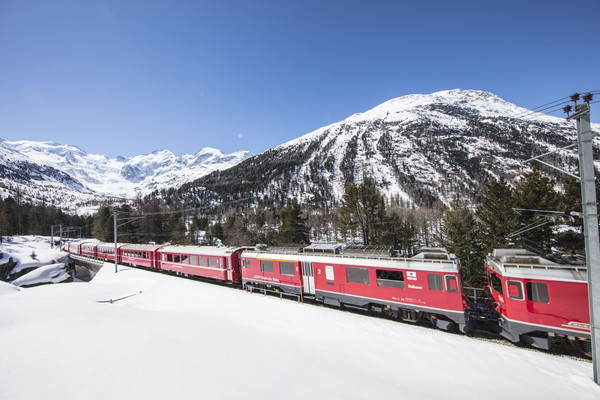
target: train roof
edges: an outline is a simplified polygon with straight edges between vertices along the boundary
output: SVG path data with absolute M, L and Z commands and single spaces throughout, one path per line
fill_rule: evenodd
M 409 269 L 439 271 L 458 272 L 459 262 L 455 255 L 448 252 L 444 249 L 423 249 L 417 254 L 411 257 L 399 257 L 378 252 L 360 252 L 353 248 L 349 251 L 337 248 L 338 253 L 322 252 L 302 251 L 276 247 L 268 248 L 257 246 L 257 248 L 245 250 L 241 256 L 286 261 L 301 261 L 316 262 L 328 264 L 339 264 L 396 269 Z
M 236 251 L 244 249 L 239 247 L 232 247 L 200 246 L 172 245 L 168 245 L 159 249 L 160 252 L 166 252 L 187 254 L 200 255 L 219 256 L 223 256 L 228 255 Z
M 547 259 L 523 249 L 494 249 L 486 258 L 488 267 L 503 276 L 526 279 L 551 280 L 562 280 L 587 282 L 587 268 L 585 264 L 576 262 L 568 263 L 558 263 Z
M 126 250 L 147 251 L 154 251 L 163 247 L 165 246 L 163 245 L 149 244 L 128 244 L 121 247 L 122 250 Z

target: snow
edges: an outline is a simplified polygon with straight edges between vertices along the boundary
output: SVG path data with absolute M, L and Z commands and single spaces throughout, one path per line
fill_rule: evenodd
M 71 277 L 67 272 L 65 264 L 60 264 L 52 264 L 36 268 L 36 269 L 12 281 L 11 284 L 17 286 L 31 286 L 40 284 L 57 283 L 63 282 Z
M 0 284 L 0 393 L 1 399 L 165 399 L 238 399 L 243 397 L 266 399 L 390 399 L 473 398 L 483 396 L 487 399 L 576 398 L 580 400 L 600 398 L 600 388 L 593 382 L 591 363 L 483 341 L 430 329 L 245 292 L 240 290 L 124 267 L 114 274 L 114 265 L 108 263 L 92 281 L 42 286 L 15 291 L 7 284 Z
M 62 251 L 57 247 L 52 248 L 50 242 L 50 238 L 41 236 L 31 235 L 27 236 L 15 236 L 9 241 L 4 240 L 0 246 L 0 251 L 4 254 L 0 260 L 0 264 L 6 263 L 10 257 L 17 263 L 11 272 L 16 273 L 24 269 L 38 267 L 54 263 L 63 263 L 67 261 L 68 255 Z M 58 241 L 58 236 L 54 238 Z M 35 253 L 35 257 L 31 256 Z

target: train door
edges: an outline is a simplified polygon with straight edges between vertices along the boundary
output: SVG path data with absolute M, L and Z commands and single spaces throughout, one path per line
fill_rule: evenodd
M 226 258 L 227 262 L 227 279 L 228 281 L 233 282 L 233 271 L 231 257 L 228 257 Z
M 313 266 L 311 262 L 302 262 L 302 271 L 303 279 L 304 293 L 315 294 L 315 286 L 314 279 Z

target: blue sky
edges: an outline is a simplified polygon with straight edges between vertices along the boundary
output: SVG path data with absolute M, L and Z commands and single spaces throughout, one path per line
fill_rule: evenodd
M 600 89 L 600 2 L 595 0 L 411 1 L 325 1 L 184 1 L 122 0 L 118 1 L 0 0 L 0 138 L 8 140 L 30 139 L 76 145 L 87 152 L 128 157 L 167 148 L 176 154 L 193 153 L 204 147 L 216 147 L 227 153 L 245 149 L 257 153 L 399 96 L 457 88 L 487 90 L 523 107 L 533 108 L 573 93 Z M 600 122 L 600 107 L 592 107 L 592 121 Z

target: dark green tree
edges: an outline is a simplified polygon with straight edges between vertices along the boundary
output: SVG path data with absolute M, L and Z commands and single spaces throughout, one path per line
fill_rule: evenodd
M 362 234 L 364 245 L 377 244 L 380 238 L 381 233 L 386 214 L 384 201 L 383 197 L 373 184 L 363 184 L 357 185 L 353 185 L 347 186 L 341 201 L 340 216 L 340 228 L 345 236 L 348 232 L 353 233 L 357 230 Z
M 281 219 L 281 225 L 279 229 L 279 233 L 277 239 L 279 243 L 293 243 L 306 244 L 310 243 L 309 238 L 309 230 L 306 225 L 306 219 L 303 218 L 301 209 L 296 198 L 291 199 L 288 197 L 286 207 L 282 209 L 280 213 Z
M 94 219 L 92 229 L 92 233 L 94 237 L 103 242 L 110 242 L 114 240 L 114 230 L 113 228 L 114 224 L 113 217 L 111 211 L 108 206 L 101 206 L 97 212 L 94 216 Z
M 455 199 L 451 204 L 451 209 L 447 210 L 442 219 L 438 235 L 438 240 L 441 246 L 445 247 L 448 251 L 455 254 L 460 260 L 464 279 L 472 285 L 479 285 L 483 280 L 483 256 L 482 245 L 479 239 L 481 235 L 478 230 L 474 213 L 463 203 Z
M 403 219 L 396 213 L 392 213 L 387 219 L 380 243 L 393 246 L 393 248 L 402 252 L 403 253 L 412 253 L 417 245 L 417 228 L 410 219 Z
M 481 232 L 481 238 L 483 249 L 485 253 L 491 252 L 495 248 L 503 248 L 507 247 L 509 240 L 507 236 L 516 231 L 518 224 L 518 214 L 514 209 L 513 191 L 506 181 L 502 178 L 492 183 L 488 188 L 487 192 L 476 212 L 479 231 Z
M 556 191 L 554 182 L 550 178 L 543 176 L 538 170 L 534 169 L 531 172 L 524 174 L 515 187 L 514 194 L 514 203 L 515 207 L 524 211 L 519 211 L 518 224 L 520 228 L 546 223 L 534 229 L 531 229 L 519 235 L 515 240 L 524 247 L 543 252 L 550 252 L 553 238 L 551 214 L 545 213 L 543 211 L 557 211 L 559 207 L 559 197 Z

